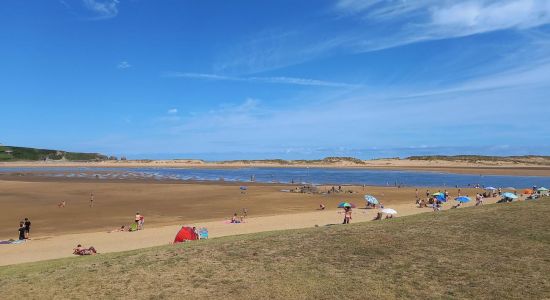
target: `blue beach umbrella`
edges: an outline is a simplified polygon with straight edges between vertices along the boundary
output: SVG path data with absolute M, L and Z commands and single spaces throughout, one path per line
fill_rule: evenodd
M 437 200 L 443 202 L 447 202 L 447 199 L 443 196 L 445 195 L 439 195 L 434 198 Z
M 496 190 L 496 188 L 489 186 L 491 187 L 486 187 L 485 190 Z
M 379 202 L 374 196 L 369 195 L 365 195 L 364 198 L 368 203 L 376 205 L 380 203 Z
M 471 201 L 472 200 L 468 197 L 464 196 L 460 196 L 460 197 L 455 198 L 455 200 L 461 203 L 466 203 Z
M 518 196 L 512 193 L 508 192 L 507 193 L 503 193 L 502 196 L 504 198 L 517 199 L 518 197 Z

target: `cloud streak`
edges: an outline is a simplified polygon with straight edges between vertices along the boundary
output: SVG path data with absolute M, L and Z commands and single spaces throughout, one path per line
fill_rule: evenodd
M 215 74 L 199 73 L 171 72 L 168 72 L 164 74 L 165 77 L 184 78 L 207 80 L 234 81 L 258 83 L 281 84 L 308 86 L 343 88 L 349 88 L 358 87 L 361 85 L 347 83 L 328 81 L 306 78 L 286 77 L 282 76 L 278 77 L 236 77 L 219 75 Z
M 121 61 L 121 62 L 117 64 L 117 68 L 120 69 L 127 69 L 132 67 L 133 66 L 126 61 Z
M 83 0 L 84 7 L 93 12 L 97 17 L 97 19 L 105 19 L 112 18 L 118 15 L 118 10 L 119 0 Z
M 253 73 L 291 66 L 344 53 L 352 54 L 378 51 L 422 42 L 463 37 L 503 30 L 524 31 L 550 23 L 550 1 L 542 0 L 478 0 L 462 1 L 440 0 L 391 1 L 381 0 L 339 0 L 329 8 L 325 19 L 313 25 L 306 26 L 299 31 L 282 27 L 277 31 L 259 32 L 257 38 L 249 38 L 236 46 L 224 50 L 223 60 L 214 66 L 219 71 L 235 70 Z M 340 28 L 330 31 L 327 35 L 326 28 Z M 322 31 L 322 39 L 317 38 Z

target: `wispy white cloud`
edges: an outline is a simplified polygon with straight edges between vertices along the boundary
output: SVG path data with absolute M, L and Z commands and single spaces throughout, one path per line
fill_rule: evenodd
M 118 69 L 127 69 L 132 67 L 132 65 L 126 61 L 122 61 L 118 63 L 117 66 Z
M 282 84 L 299 85 L 308 86 L 335 87 L 357 87 L 360 85 L 354 84 L 328 81 L 306 78 L 284 77 L 285 76 L 277 77 L 238 77 L 226 76 L 214 74 L 196 73 L 174 72 L 168 72 L 163 75 L 166 77 L 173 77 L 188 78 L 206 80 L 240 81 L 247 82 L 256 82 L 263 83 Z
M 97 18 L 102 19 L 110 18 L 114 17 L 118 15 L 118 10 L 119 0 L 83 0 L 84 7 L 91 11 L 95 14 Z
M 544 25 L 550 24 L 550 1 L 544 0 L 473 0 L 465 1 L 443 0 L 337 0 L 324 20 L 319 21 L 316 25 L 305 26 L 299 30 L 281 27 L 278 34 L 273 28 L 270 32 L 259 32 L 257 38 L 249 37 L 244 41 L 224 50 L 221 60 L 213 67 L 220 72 L 231 70 L 253 73 L 285 67 L 344 53 L 363 53 L 388 49 L 421 42 L 456 38 L 509 29 L 519 31 L 523 31 Z
M 168 110 L 167 113 L 170 114 L 176 114 L 178 113 L 178 109 L 176 108 L 172 108 Z
M 542 0 L 480 0 L 460 1 L 438 0 L 398 1 L 387 1 L 375 0 L 371 1 L 351 0 L 339 0 L 335 6 L 336 12 L 359 15 L 364 24 L 371 26 L 390 25 L 398 28 L 394 33 L 384 37 L 370 36 L 359 37 L 361 47 L 354 47 L 359 51 L 370 51 L 394 47 L 422 41 L 460 37 L 507 29 L 527 29 L 550 23 L 550 1 Z

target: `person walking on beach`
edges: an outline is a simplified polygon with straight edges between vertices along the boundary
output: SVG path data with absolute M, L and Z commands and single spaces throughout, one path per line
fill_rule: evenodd
M 90 195 L 90 207 L 93 207 L 94 198 L 94 194 L 93 191 Z
M 31 223 L 29 219 L 27 218 L 25 218 L 24 224 L 25 230 L 25 239 L 29 239 L 30 237 L 30 231 Z

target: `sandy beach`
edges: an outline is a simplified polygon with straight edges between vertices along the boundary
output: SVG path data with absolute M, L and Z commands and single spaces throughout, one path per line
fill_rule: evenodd
M 276 230 L 322 226 L 341 223 L 343 217 L 336 207 L 340 201 L 354 202 L 359 208 L 354 210 L 353 222 L 370 221 L 376 214 L 375 210 L 361 209 L 364 205 L 363 194 L 375 195 L 386 207 L 397 209 L 399 216 L 433 211 L 427 208 L 420 209 L 415 207 L 415 188 L 344 186 L 344 192 L 331 195 L 281 192 L 296 187 L 288 185 L 254 184 L 244 194 L 237 184 L 227 183 L 115 182 L 98 182 L 91 180 L 72 180 L 50 179 L 45 181 L 0 180 L 0 210 L 3 216 L 0 220 L 0 239 L 16 238 L 18 222 L 28 216 L 32 222 L 31 240 L 19 245 L 0 245 L 0 265 L 20 263 L 71 256 L 72 250 L 77 244 L 92 245 L 102 253 L 128 250 L 167 244 L 171 242 L 180 225 L 207 227 L 212 237 Z M 145 215 L 145 230 L 137 232 L 106 232 L 132 223 L 135 212 Z M 243 207 L 248 209 L 248 216 L 244 224 L 228 224 L 224 223 L 235 211 L 241 216 Z M 460 194 L 473 196 L 478 190 L 462 189 Z M 450 197 L 457 197 L 458 189 L 449 189 Z M 94 192 L 94 206 L 90 207 L 90 192 Z M 327 206 L 327 210 L 317 210 L 321 202 Z M 62 201 L 66 202 L 66 208 L 59 208 L 57 204 Z M 418 189 L 419 196 L 425 196 L 426 189 Z M 450 208 L 454 201 L 444 204 L 444 209 Z M 326 191 L 329 187 L 322 186 L 319 190 Z M 430 193 L 443 189 L 431 188 Z M 489 198 L 488 202 L 497 201 Z

